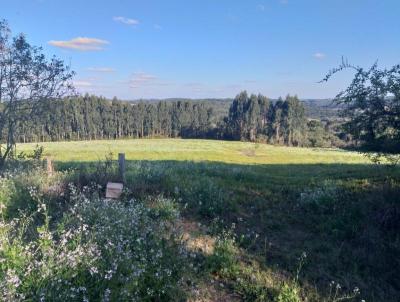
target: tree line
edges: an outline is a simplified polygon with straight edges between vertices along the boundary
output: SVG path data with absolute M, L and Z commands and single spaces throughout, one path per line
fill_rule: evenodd
M 151 103 L 133 103 L 120 101 L 115 98 L 111 100 L 101 97 L 86 95 L 84 96 L 54 100 L 44 103 L 40 113 L 32 116 L 29 120 L 24 120 L 18 127 L 17 142 L 31 142 L 77 140 L 133 138 L 158 137 L 177 137 L 182 136 L 205 137 L 211 125 L 212 110 L 201 103 L 193 103 L 181 101 L 169 103 L 165 102 Z
M 249 95 L 244 90 L 232 102 L 227 116 L 222 118 L 214 112 L 214 108 L 205 102 L 188 101 L 130 102 L 121 101 L 115 98 L 111 100 L 93 95 L 87 95 L 46 101 L 42 103 L 41 110 L 27 118 L 23 118 L 17 128 L 16 135 L 16 142 L 33 142 L 132 138 L 151 138 L 157 137 L 174 138 L 178 137 L 189 138 L 198 138 L 221 139 L 249 141 L 263 141 L 268 143 L 295 146 L 331 146 L 333 136 L 330 130 L 319 121 L 309 121 L 306 117 L 303 103 L 295 96 L 288 96 L 284 99 L 273 101 L 262 95 Z

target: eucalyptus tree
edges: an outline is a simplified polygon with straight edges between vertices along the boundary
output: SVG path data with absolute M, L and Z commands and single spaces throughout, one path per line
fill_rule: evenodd
M 297 96 L 293 96 L 287 95 L 285 102 L 286 115 L 285 113 L 285 124 L 286 136 L 285 138 L 286 144 L 290 146 L 295 145 L 295 146 L 304 145 L 305 141 L 306 126 L 305 109 L 303 105 L 300 101 Z
M 245 140 L 246 138 L 245 130 L 246 126 L 246 114 L 247 108 L 246 108 L 248 100 L 248 95 L 246 91 L 242 91 L 241 93 L 236 96 L 231 105 L 229 110 L 227 126 L 227 130 L 232 139 Z
M 271 109 L 270 117 L 271 121 L 270 128 L 271 129 L 270 138 L 271 142 L 277 144 L 281 143 L 282 139 L 280 138 L 284 135 L 282 135 L 282 124 L 283 118 L 284 112 L 283 114 L 284 103 L 281 97 L 280 97 Z
M 19 34 L 13 37 L 7 22 L 4 20 L 0 22 L 0 102 L 2 103 L 0 117 L 0 168 L 2 168 L 6 160 L 11 153 L 15 145 L 18 127 L 42 110 L 44 104 L 48 104 L 49 100 L 57 99 L 71 91 L 72 87 L 71 80 L 74 74 L 69 67 L 65 65 L 63 61 L 54 57 L 47 59 L 43 53 L 42 48 L 33 46 L 29 44 L 24 34 Z

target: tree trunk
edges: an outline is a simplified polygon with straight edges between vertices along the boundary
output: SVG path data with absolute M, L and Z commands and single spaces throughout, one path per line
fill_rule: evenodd
M 0 158 L 0 170 L 2 170 L 4 168 L 5 162 L 9 154 L 13 147 L 13 145 L 7 145 L 6 149 L 4 153 Z

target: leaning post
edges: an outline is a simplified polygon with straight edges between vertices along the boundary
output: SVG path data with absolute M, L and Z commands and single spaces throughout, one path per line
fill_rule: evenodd
M 126 153 L 119 153 L 118 155 L 119 171 L 119 175 L 121 180 L 125 185 L 126 179 L 125 173 L 126 171 L 125 154 Z

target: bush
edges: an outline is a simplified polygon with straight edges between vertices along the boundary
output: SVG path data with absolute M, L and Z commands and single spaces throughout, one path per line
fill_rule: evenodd
M 0 296 L 2 301 L 21 301 L 26 300 L 43 301 L 169 301 L 182 299 L 184 295 L 180 289 L 182 274 L 185 269 L 186 255 L 179 242 L 180 234 L 174 226 L 177 215 L 164 215 L 170 210 L 162 210 L 163 215 L 157 215 L 157 219 L 153 219 L 154 209 L 149 209 L 139 201 L 131 200 L 124 202 L 104 200 L 95 195 L 86 195 L 77 190 L 74 186 L 70 186 L 70 199 L 71 207 L 60 221 L 52 221 L 46 200 L 36 199 L 39 210 L 31 215 L 8 221 L 2 219 L 0 226 Z M 171 201 L 161 198 L 159 209 L 172 209 Z M 41 217 L 39 225 L 33 224 L 37 215 Z
M 206 178 L 201 178 L 187 185 L 176 186 L 174 191 L 175 195 L 181 197 L 182 202 L 186 204 L 190 210 L 195 210 L 197 213 L 206 218 L 212 218 L 217 217 L 221 214 L 230 210 L 230 205 L 227 199 L 227 195 L 213 180 Z
M 218 272 L 222 274 L 228 275 L 235 270 L 235 266 L 237 262 L 236 257 L 236 252 L 235 241 L 233 235 L 229 232 L 224 231 L 217 239 L 215 245 L 213 254 L 207 259 L 207 267 L 213 272 Z
M 281 289 L 281 290 L 276 300 L 278 302 L 301 302 L 300 298 L 299 297 L 299 289 L 295 284 L 291 285 L 290 285 L 287 283 L 285 283 Z

